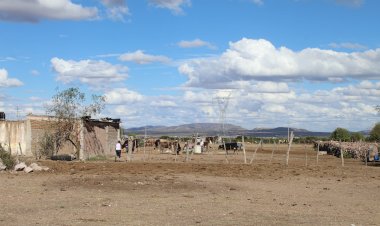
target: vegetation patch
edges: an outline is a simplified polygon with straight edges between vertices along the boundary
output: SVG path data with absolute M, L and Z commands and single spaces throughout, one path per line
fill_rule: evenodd
M 14 158 L 9 152 L 5 151 L 3 147 L 0 144 L 0 158 L 5 166 L 8 168 L 6 169 L 11 169 L 15 166 L 16 162 L 15 156 Z

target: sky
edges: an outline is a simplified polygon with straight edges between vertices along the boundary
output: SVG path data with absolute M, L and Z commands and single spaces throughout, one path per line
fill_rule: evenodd
M 85 0 L 0 0 L 0 111 L 4 111 L 8 119 L 21 119 L 30 113 L 39 115 L 46 114 L 46 107 L 55 93 L 76 86 L 89 97 L 93 94 L 106 96 L 105 110 L 97 117 L 121 118 L 123 128 L 157 125 L 171 126 L 190 123 L 223 122 L 238 125 L 248 129 L 287 126 L 315 131 L 331 131 L 338 127 L 356 131 L 371 129 L 380 117 L 374 107 L 380 104 L 380 13 L 380 1 L 374 0 Z

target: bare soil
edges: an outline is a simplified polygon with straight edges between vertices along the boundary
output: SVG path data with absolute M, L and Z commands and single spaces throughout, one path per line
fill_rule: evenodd
M 0 200 L 1 206 L 0 225 L 228 225 L 380 225 L 380 167 L 373 165 L 367 166 L 358 160 L 346 159 L 343 168 L 340 159 L 332 156 L 319 156 L 318 166 L 316 160 L 316 153 L 311 146 L 294 145 L 290 154 L 289 166 L 285 166 L 286 146 L 279 146 L 271 162 L 272 145 L 267 145 L 256 153 L 253 163 L 249 164 L 256 146 L 249 145 L 247 151 L 248 164 L 244 164 L 243 153 L 225 156 L 222 152 L 214 149 L 200 155 L 190 155 L 186 162 L 186 154 L 176 155 L 154 151 L 150 148 L 142 149 L 132 155 L 131 161 L 126 161 L 126 153 L 116 163 L 113 157 L 103 161 L 67 162 L 44 160 L 37 163 L 52 168 L 47 172 L 35 172 L 28 174 L 21 172 L 0 172 Z

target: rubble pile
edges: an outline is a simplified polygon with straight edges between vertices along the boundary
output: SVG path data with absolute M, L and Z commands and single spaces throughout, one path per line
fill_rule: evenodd
M 16 164 L 13 169 L 14 170 L 15 171 L 23 171 L 26 173 L 41 171 L 48 171 L 49 169 L 48 167 L 44 166 L 40 166 L 36 163 L 32 163 L 28 166 L 23 162 Z M 12 169 L 7 169 L 7 168 L 0 159 L 0 171 L 11 170 L 12 170 Z

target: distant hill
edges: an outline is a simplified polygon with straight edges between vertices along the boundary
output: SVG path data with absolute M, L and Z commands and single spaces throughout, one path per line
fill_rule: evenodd
M 195 134 L 212 136 L 221 135 L 222 133 L 222 125 L 218 123 L 194 123 L 192 124 L 187 124 L 176 126 L 154 126 L 138 127 L 125 129 L 125 134 L 131 133 L 139 135 L 144 135 L 146 130 L 147 135 L 152 136 L 161 136 L 165 135 L 172 136 L 187 136 Z M 288 133 L 288 127 L 266 128 L 257 128 L 250 130 L 246 129 L 242 127 L 230 124 L 225 124 L 225 130 L 227 136 L 235 136 L 243 134 L 247 136 L 264 137 L 287 137 Z M 293 131 L 296 137 L 315 136 L 319 137 L 323 137 L 330 136 L 330 132 L 314 132 L 303 129 L 294 128 L 290 128 L 290 131 Z
M 276 128 L 268 128 L 270 129 L 257 128 L 252 130 L 248 130 L 246 134 L 249 136 L 262 137 L 287 137 L 288 135 L 288 128 L 286 127 L 278 127 Z M 297 128 L 289 128 L 289 131 L 293 131 L 294 135 L 297 137 L 315 136 L 316 137 L 325 137 L 330 136 L 330 132 L 315 132 Z
M 147 134 L 156 136 L 160 135 L 179 136 L 186 136 L 194 134 L 204 135 L 208 135 L 212 136 L 221 134 L 222 126 L 218 123 L 194 123 L 190 124 L 186 124 L 177 126 L 151 126 L 131 128 L 125 129 L 125 133 L 132 133 L 136 134 L 141 135 L 145 134 L 145 128 Z M 230 124 L 225 124 L 225 130 L 231 132 L 235 134 L 240 134 L 244 131 L 247 131 L 244 128 Z

